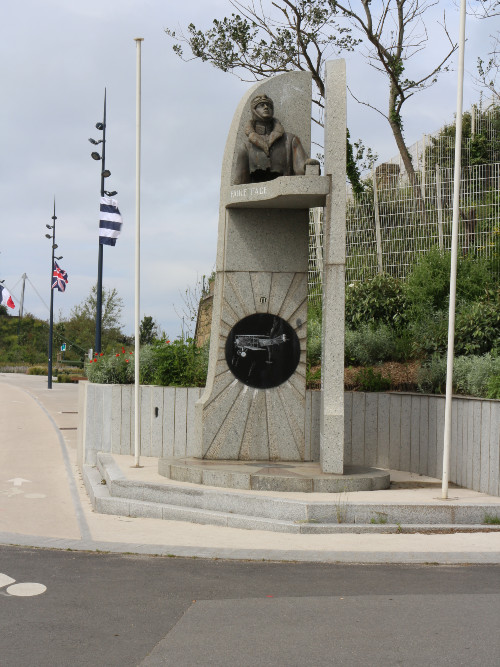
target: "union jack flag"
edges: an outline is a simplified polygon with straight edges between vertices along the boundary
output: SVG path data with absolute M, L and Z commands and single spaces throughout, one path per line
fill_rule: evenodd
M 67 272 L 60 268 L 56 261 L 54 261 L 53 278 L 52 289 L 57 288 L 59 291 L 64 292 L 68 281 L 68 276 Z

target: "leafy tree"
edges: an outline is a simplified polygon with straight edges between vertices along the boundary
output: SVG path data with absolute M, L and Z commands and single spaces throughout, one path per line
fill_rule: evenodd
M 182 299 L 182 304 L 179 311 L 174 305 L 174 310 L 182 322 L 182 335 L 189 337 L 194 335 L 201 301 L 210 293 L 211 285 L 215 279 L 215 271 L 210 276 L 202 275 L 201 278 L 197 277 L 194 287 L 189 286 L 184 292 L 179 292 Z
M 63 322 L 61 326 L 57 329 L 58 333 L 62 334 L 82 348 L 87 349 L 94 347 L 95 333 L 95 317 L 97 301 L 97 285 L 95 284 L 91 289 L 90 293 L 86 299 L 72 309 L 69 319 Z M 121 315 L 123 307 L 123 301 L 115 288 L 103 288 L 102 303 L 102 351 L 108 351 L 123 341 L 124 337 L 121 331 Z
M 274 0 L 270 2 L 251 0 L 228 0 L 237 12 L 221 20 L 215 19 L 212 27 L 204 32 L 191 23 L 187 28 L 187 35 L 167 29 L 167 35 L 178 40 L 173 49 L 183 59 L 183 44 L 188 45 L 193 57 L 211 64 L 222 71 L 234 73 L 243 79 L 247 75 L 256 80 L 270 75 L 293 70 L 310 71 L 317 90 L 312 99 L 317 112 L 312 119 L 322 126 L 325 90 L 324 77 L 324 63 L 329 57 L 357 48 L 363 40 L 368 48 L 365 54 L 368 64 L 384 74 L 388 83 L 388 106 L 384 111 L 365 101 L 355 99 L 380 113 L 388 121 L 407 172 L 412 180 L 416 176 L 403 135 L 402 108 L 405 102 L 416 93 L 434 85 L 440 73 L 448 70 L 448 62 L 457 47 L 443 27 L 449 43 L 446 52 L 436 58 L 438 64 L 433 64 L 416 79 L 410 78 L 405 73 L 407 62 L 426 47 L 428 39 L 423 17 L 426 11 L 436 3 L 425 0 L 384 0 L 373 4 L 370 0 L 359 0 L 355 3 L 332 0 Z M 360 40 L 353 36 L 353 30 L 360 34 Z M 356 173 L 351 169 L 350 177 L 356 179 Z
M 478 57 L 477 64 L 478 78 L 481 85 L 490 91 L 496 100 L 500 100 L 500 31 L 495 35 L 491 36 L 492 41 L 491 50 L 488 54 L 488 61 L 485 62 L 482 58 Z
M 157 324 L 154 320 L 152 316 L 144 316 L 140 324 L 140 345 L 149 345 L 159 338 L 159 328 Z
M 449 70 L 448 62 L 457 48 L 457 44 L 452 41 L 447 31 L 445 21 L 443 27 L 448 43 L 446 52 L 438 57 L 438 63 L 432 65 L 416 79 L 408 78 L 405 73 L 408 61 L 423 50 L 427 45 L 428 37 L 423 17 L 426 11 L 436 3 L 416 0 L 384 0 L 376 5 L 378 12 L 369 0 L 359 0 L 357 9 L 353 11 L 351 2 L 339 2 L 329 0 L 329 4 L 336 7 L 346 17 L 350 24 L 358 29 L 369 44 L 366 58 L 369 65 L 386 76 L 388 84 L 388 105 L 385 112 L 368 102 L 359 100 L 353 95 L 357 101 L 375 110 L 388 121 L 406 171 L 412 181 L 416 178 L 410 155 L 403 134 L 403 124 L 402 109 L 405 102 L 418 92 L 427 89 L 436 83 L 440 74 Z
M 484 110 L 480 108 L 475 110 L 476 118 L 476 128 L 473 135 L 472 130 L 472 121 L 471 112 L 464 112 L 462 118 L 462 146 L 468 146 L 469 150 L 462 150 L 461 161 L 463 167 L 484 164 L 491 164 L 500 161 L 500 104 Z M 425 163 L 428 170 L 434 169 L 436 163 L 445 166 L 454 165 L 454 143 L 456 128 L 456 123 L 454 122 L 441 129 L 438 135 L 430 138 L 430 144 L 426 147 Z
M 351 144 L 349 129 L 346 129 L 346 174 L 348 179 L 351 184 L 354 195 L 360 194 L 366 190 L 367 183 L 361 179 L 361 172 L 368 169 L 372 169 L 378 157 L 369 147 L 365 147 L 360 139 Z
M 114 287 L 113 289 L 103 287 L 102 304 L 102 326 L 103 330 L 121 329 L 121 324 L 120 320 L 123 307 L 123 301 Z M 83 302 L 72 309 L 72 316 L 82 316 L 91 319 L 95 318 L 97 303 L 97 284 L 92 286 L 90 294 Z
M 248 74 L 251 80 L 257 80 L 277 74 L 295 70 L 310 71 L 316 88 L 313 98 L 315 109 L 312 120 L 323 127 L 323 118 L 325 87 L 324 80 L 324 61 L 345 51 L 352 51 L 361 41 L 352 37 L 350 28 L 340 26 L 336 19 L 339 11 L 324 0 L 299 0 L 295 2 L 280 0 L 270 3 L 279 16 L 276 20 L 267 14 L 261 2 L 257 8 L 255 2 L 243 3 L 230 0 L 230 4 L 243 15 L 233 13 L 230 18 L 213 21 L 213 28 L 203 32 L 191 24 L 187 28 L 188 36 L 169 29 L 165 30 L 170 37 L 188 45 L 194 57 L 210 63 L 221 71 L 237 74 L 243 81 Z M 356 193 L 363 189 L 359 174 L 365 160 L 372 164 L 377 157 L 358 140 L 353 148 L 347 132 L 347 175 Z M 184 58 L 183 46 L 177 42 L 172 49 L 179 57 Z

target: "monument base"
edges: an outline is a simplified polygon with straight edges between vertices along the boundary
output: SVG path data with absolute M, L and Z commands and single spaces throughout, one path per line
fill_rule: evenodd
M 160 458 L 158 464 L 159 474 L 172 480 L 225 488 L 286 492 L 319 493 L 342 493 L 383 490 L 390 487 L 390 474 L 385 470 L 356 466 L 345 466 L 343 474 L 323 473 L 318 462 L 290 462 L 219 460 L 211 460 L 192 458 Z

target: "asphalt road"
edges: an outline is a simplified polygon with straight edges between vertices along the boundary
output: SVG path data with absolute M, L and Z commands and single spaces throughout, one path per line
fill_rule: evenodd
M 186 666 L 306 666 L 440 665 L 496 667 L 500 661 L 500 566 L 435 566 L 260 563 L 121 555 L 0 547 L 0 663 L 3 667 L 100 665 L 108 667 L 167 665 Z

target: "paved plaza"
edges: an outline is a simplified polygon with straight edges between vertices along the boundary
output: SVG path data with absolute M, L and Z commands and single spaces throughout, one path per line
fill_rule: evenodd
M 0 452 L 1 479 L 0 544 L 128 553 L 253 560 L 368 563 L 500 563 L 500 532 L 438 534 L 426 533 L 404 534 L 354 534 L 346 533 L 324 534 L 292 534 L 234 528 L 158 519 L 99 514 L 93 510 L 76 464 L 78 385 L 53 383 L 53 389 L 47 390 L 47 378 L 12 374 L 0 374 L 0 425 L 2 437 Z M 405 490 L 414 499 L 437 499 L 441 490 L 432 485 Z M 470 490 L 454 488 L 450 495 L 468 497 L 471 502 L 500 501 Z M 145 467 L 135 471 L 138 480 L 157 476 L 155 460 L 143 460 Z M 133 457 L 119 457 L 121 466 L 128 476 L 132 473 Z M 369 492 L 375 494 L 403 493 L 403 489 Z

